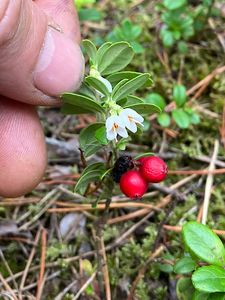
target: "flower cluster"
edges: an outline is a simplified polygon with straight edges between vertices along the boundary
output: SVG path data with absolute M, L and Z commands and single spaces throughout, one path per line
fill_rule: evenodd
M 142 116 L 138 114 L 135 110 L 128 108 L 124 109 L 123 108 L 119 114 L 120 115 L 112 115 L 106 119 L 106 127 L 107 139 L 110 140 L 114 140 L 114 138 L 117 142 L 117 135 L 122 136 L 120 137 L 127 138 L 128 134 L 127 129 L 134 133 L 137 131 L 137 124 L 138 124 L 142 126 L 144 125 L 142 124 L 144 120 Z

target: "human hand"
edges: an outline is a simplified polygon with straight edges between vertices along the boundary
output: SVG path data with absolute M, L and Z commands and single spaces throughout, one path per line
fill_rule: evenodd
M 10 197 L 22 195 L 31 190 L 38 184 L 42 177 L 46 166 L 46 153 L 44 135 L 34 105 L 53 105 L 61 103 L 57 98 L 62 92 L 76 90 L 79 86 L 82 79 L 84 66 L 83 59 L 79 46 L 80 34 L 77 16 L 73 4 L 73 0 L 0 0 L 0 7 L 0 134 L 0 195 Z

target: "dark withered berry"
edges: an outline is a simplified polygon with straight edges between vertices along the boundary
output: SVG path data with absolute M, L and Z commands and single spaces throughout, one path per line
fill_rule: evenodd
M 134 168 L 134 164 L 131 156 L 120 156 L 117 160 L 114 165 L 114 167 L 112 171 L 112 176 L 114 181 L 118 183 L 120 182 L 120 180 L 121 176 L 129 170 L 133 168 Z

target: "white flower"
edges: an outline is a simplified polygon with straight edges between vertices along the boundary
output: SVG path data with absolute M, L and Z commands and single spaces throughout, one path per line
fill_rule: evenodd
M 106 127 L 107 139 L 110 140 L 114 140 L 114 138 L 117 142 L 117 134 L 124 138 L 127 138 L 128 136 L 128 134 L 125 128 L 125 125 L 123 121 L 120 117 L 116 115 L 113 115 L 108 118 L 107 117 L 106 123 Z
M 137 130 L 137 125 L 135 124 L 138 124 L 142 126 L 145 126 L 142 124 L 144 120 L 142 116 L 138 114 L 135 110 L 128 108 L 126 108 L 121 111 L 119 115 L 119 118 L 123 120 L 123 124 L 124 123 L 126 128 L 130 130 L 131 132 L 135 133 Z

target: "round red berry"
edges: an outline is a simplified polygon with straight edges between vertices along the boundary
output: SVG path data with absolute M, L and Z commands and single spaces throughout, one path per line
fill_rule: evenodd
M 156 183 L 160 182 L 164 180 L 168 172 L 166 163 L 160 158 L 156 156 L 151 156 L 149 157 L 145 157 L 139 169 L 141 174 L 145 180 L 152 183 Z
M 141 198 L 147 190 L 148 186 L 147 182 L 144 180 L 139 171 L 135 170 L 130 170 L 123 174 L 120 180 L 120 188 L 123 193 L 127 196 L 134 199 L 135 198 Z

